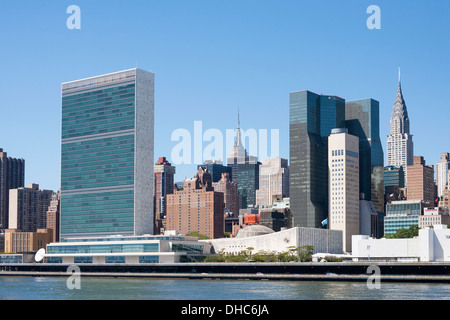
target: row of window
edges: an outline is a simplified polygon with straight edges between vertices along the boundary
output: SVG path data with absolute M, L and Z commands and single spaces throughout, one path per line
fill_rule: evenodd
M 89 127 L 90 130 L 82 132 L 80 132 L 76 130 L 69 130 L 66 135 L 65 133 L 62 137 L 64 139 L 72 138 L 73 137 L 88 136 L 107 133 L 135 129 L 135 127 L 134 122 L 127 124 L 120 124 L 117 126 L 113 126 L 109 125 L 104 127 L 100 127 L 92 128 L 94 127 Z
M 123 91 L 117 91 L 108 95 L 104 94 L 96 94 L 93 92 L 92 96 L 88 98 L 73 99 L 70 101 L 65 97 L 62 98 L 62 102 L 65 108 L 68 109 L 75 108 L 76 110 L 78 106 L 83 105 L 89 104 L 89 105 L 101 103 L 110 102 L 121 99 L 136 95 L 134 90 L 125 90 L 127 91 L 121 90 Z
M 9 264 L 22 263 L 23 261 L 22 255 L 0 255 L 0 264 Z
M 63 191 L 83 190 L 88 189 L 96 188 L 113 187 L 124 187 L 129 186 L 134 184 L 134 177 L 128 177 L 129 180 L 125 180 L 125 178 L 121 181 L 113 180 L 113 178 L 109 179 L 105 179 L 100 183 L 92 183 L 92 181 L 88 184 L 75 184 L 71 185 L 67 183 L 61 183 L 61 187 Z
M 105 263 L 126 263 L 126 257 L 124 256 L 106 256 L 105 259 Z M 139 256 L 139 263 L 159 263 L 159 257 L 157 256 Z M 76 264 L 89 263 L 93 263 L 93 257 L 74 257 L 74 263 Z M 63 261 L 62 257 L 49 257 L 46 259 L 48 264 L 49 263 L 62 263 Z
M 150 252 L 159 252 L 159 243 L 148 243 L 146 244 L 113 244 L 91 245 L 72 245 L 68 246 L 60 245 L 53 245 L 47 247 L 49 254 L 75 254 L 98 253 L 109 253 Z
M 64 95 L 62 98 L 62 102 L 67 104 L 71 102 L 74 103 L 78 103 L 86 100 L 93 96 L 94 98 L 99 97 L 105 97 L 115 92 L 123 93 L 126 92 L 132 88 L 135 88 L 135 82 L 129 81 L 131 83 L 124 83 L 119 86 L 102 89 L 81 93 L 69 95 Z
M 117 112 L 110 112 L 110 114 L 105 114 L 105 112 L 97 113 L 82 117 L 81 115 L 77 117 L 81 119 L 73 118 L 75 119 L 69 119 L 65 118 L 62 122 L 64 126 L 65 130 L 73 128 L 77 128 L 81 127 L 81 123 L 85 127 L 119 122 L 123 121 L 134 120 L 135 116 L 134 107 L 133 108 L 123 109 L 122 110 L 118 109 Z
M 121 149 L 130 148 L 134 147 L 134 134 L 124 134 L 113 137 L 105 138 L 99 138 L 95 140 L 82 141 L 69 143 L 64 144 L 62 150 L 62 155 L 70 158 L 76 155 L 83 159 L 91 153 L 96 152 L 114 150 Z M 82 153 L 81 155 L 78 153 Z
M 96 227 L 96 229 L 109 227 L 119 225 L 122 227 L 126 226 L 130 226 L 134 225 L 133 215 L 129 213 L 125 216 L 111 215 L 99 215 L 98 213 L 94 216 L 85 215 L 80 218 L 70 217 L 70 220 L 68 219 L 61 223 L 61 228 L 65 230 L 85 226 L 83 225 L 88 225 L 87 229 Z M 82 227 L 84 233 L 89 231 L 85 231 Z
M 114 105 L 124 104 L 128 103 L 134 99 L 135 93 L 133 92 L 129 92 L 124 94 L 116 94 L 111 96 L 107 98 L 96 96 L 93 97 L 93 99 L 89 100 L 74 102 L 68 102 L 63 100 L 62 107 L 63 105 L 63 114 L 67 114 L 70 115 L 82 111 L 89 111 L 93 108 L 98 107 L 103 107 L 106 105 L 112 105 L 114 102 Z

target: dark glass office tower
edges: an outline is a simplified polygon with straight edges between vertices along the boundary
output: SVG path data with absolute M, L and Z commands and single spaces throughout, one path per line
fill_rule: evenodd
M 403 167 L 386 166 L 384 169 L 384 183 L 385 187 L 390 187 L 395 186 L 393 187 L 403 188 L 405 187 L 404 178 L 404 174 Z
M 251 162 L 244 163 L 237 163 L 237 174 L 238 192 L 241 197 L 241 208 L 245 209 L 247 208 L 256 206 L 256 192 L 259 188 L 259 168 L 261 164 L 260 162 L 253 163 Z
M 384 213 L 384 155 L 379 134 L 379 102 L 373 99 L 360 99 L 362 100 L 347 101 L 345 109 L 346 115 L 346 126 L 352 135 L 359 137 L 360 159 L 360 193 L 364 193 L 364 199 L 372 202 L 378 213 Z
M 292 226 L 320 228 L 322 221 L 328 217 L 328 138 L 332 129 L 345 127 L 345 100 L 336 96 L 321 95 L 308 91 L 290 92 L 290 204 L 292 215 Z
M 232 181 L 232 168 L 227 166 L 223 165 L 223 162 L 215 160 L 206 160 L 202 165 L 198 165 L 197 169 L 207 169 L 211 174 L 212 178 L 212 182 L 219 182 L 222 178 L 222 174 L 226 172 L 229 176 L 230 181 Z
M 0 147 L 0 229 L 7 229 L 9 226 L 9 190 L 24 187 L 25 165 L 25 159 L 20 159 L 8 157 L 6 152 L 4 152 Z

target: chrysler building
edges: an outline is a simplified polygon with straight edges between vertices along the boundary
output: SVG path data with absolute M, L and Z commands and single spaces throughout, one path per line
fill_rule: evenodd
M 405 173 L 405 183 L 406 181 L 406 174 L 407 166 L 413 165 L 413 156 L 414 158 L 412 136 L 410 133 L 410 124 L 407 110 L 401 87 L 400 70 L 399 68 L 399 80 L 397 96 L 393 108 L 390 123 L 390 134 L 388 135 L 387 146 L 387 166 L 393 166 L 398 167 L 402 166 Z

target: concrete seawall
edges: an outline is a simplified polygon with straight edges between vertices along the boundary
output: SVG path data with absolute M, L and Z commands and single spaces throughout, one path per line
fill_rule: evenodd
M 342 263 L 190 263 L 168 264 L 142 264 L 138 265 L 106 264 L 99 265 L 89 264 L 78 264 L 81 276 L 92 277 L 131 278 L 129 277 L 142 278 L 199 279 L 267 280 L 328 281 L 366 281 L 376 276 L 382 281 L 401 282 L 427 282 L 450 283 L 450 263 L 396 263 L 344 262 Z M 66 277 L 70 275 L 67 271 L 69 265 L 55 264 L 6 264 L 0 266 L 0 276 Z M 376 272 L 372 271 L 371 266 L 375 266 Z
M 349 275 L 341 274 L 313 275 L 309 274 L 297 275 L 269 274 L 199 274 L 179 273 L 175 274 L 171 273 L 105 273 L 101 272 L 99 273 L 80 273 L 82 277 L 124 278 L 171 279 L 216 280 L 239 280 L 294 281 L 341 281 L 364 282 L 372 280 L 371 275 Z M 379 280 L 383 282 L 408 282 L 431 283 L 450 283 L 450 276 L 430 276 L 406 275 L 402 276 L 398 275 L 380 275 Z M 69 277 L 71 273 L 53 272 L 33 272 L 1 271 L 0 276 L 15 276 L 38 277 Z

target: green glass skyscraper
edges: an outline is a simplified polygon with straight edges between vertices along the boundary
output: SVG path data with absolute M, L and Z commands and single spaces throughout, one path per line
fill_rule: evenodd
M 133 69 L 62 84 L 62 131 L 61 154 L 61 239 L 80 237 L 118 235 L 134 235 L 153 234 L 153 154 L 154 132 L 154 74 L 138 69 Z
M 384 155 L 379 133 L 379 102 L 371 98 L 351 101 L 346 101 L 346 126 L 349 130 L 349 133 L 360 138 L 359 146 L 360 150 L 360 193 L 364 193 L 364 199 L 372 201 L 378 213 L 384 213 Z
M 290 92 L 290 205 L 292 217 L 292 226 L 318 228 L 322 226 L 322 222 L 328 217 L 328 137 L 334 128 L 345 128 L 345 100 L 339 97 L 322 95 L 307 91 Z

